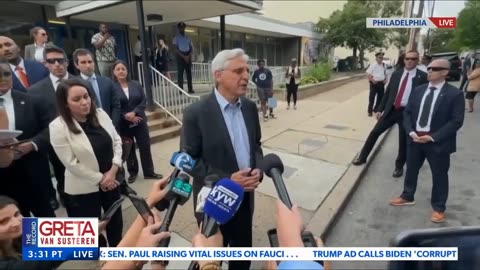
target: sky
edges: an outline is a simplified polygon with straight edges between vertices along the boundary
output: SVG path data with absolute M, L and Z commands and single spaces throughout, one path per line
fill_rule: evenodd
M 466 1 L 458 0 L 454 1 L 438 0 L 435 3 L 434 12 L 434 16 L 443 17 L 457 17 L 459 13 L 464 7 Z M 427 4 L 425 4 L 425 7 L 427 7 Z

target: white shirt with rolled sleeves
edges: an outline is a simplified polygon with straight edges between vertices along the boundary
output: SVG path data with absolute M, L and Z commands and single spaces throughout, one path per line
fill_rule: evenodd
M 374 81 L 379 82 L 383 82 L 386 78 L 386 70 L 383 64 L 373 63 L 373 64 L 369 66 L 366 72 L 373 77 Z

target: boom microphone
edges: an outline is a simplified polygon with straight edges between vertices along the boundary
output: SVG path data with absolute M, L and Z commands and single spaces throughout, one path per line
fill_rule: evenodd
M 177 178 L 180 172 L 184 172 L 188 173 L 192 171 L 193 167 L 195 166 L 195 162 L 191 156 L 186 153 L 182 152 L 173 152 L 170 162 L 171 165 L 175 167 L 169 178 L 169 186 L 173 179 Z M 171 193 L 171 188 L 167 191 L 169 191 L 163 199 L 154 206 L 160 211 L 163 211 L 169 207 L 169 203 L 172 198 L 174 194 Z
M 243 199 L 244 193 L 243 189 L 239 184 L 229 179 L 225 178 L 219 181 L 218 181 L 209 194 L 205 201 L 204 210 L 204 218 L 201 232 L 207 239 L 216 233 L 219 225 L 222 225 L 230 221 L 238 210 Z M 192 261 L 188 269 L 190 270 L 194 270 L 197 264 L 195 261 Z
M 272 178 L 274 184 L 277 191 L 279 197 L 282 202 L 290 209 L 292 208 L 292 204 L 287 190 L 283 179 L 282 175 L 284 171 L 284 166 L 281 160 L 277 155 L 272 153 L 264 156 L 262 164 L 262 170 L 266 173 L 268 177 Z
M 176 178 L 169 182 L 167 189 L 167 195 L 169 195 L 169 206 L 162 223 L 159 231 L 160 232 L 168 231 L 178 205 L 182 205 L 189 200 L 192 191 L 192 187 L 189 183 L 189 177 L 186 173 L 180 172 Z M 170 243 L 170 238 L 168 238 L 163 240 L 159 243 L 159 247 L 168 247 L 169 241 Z

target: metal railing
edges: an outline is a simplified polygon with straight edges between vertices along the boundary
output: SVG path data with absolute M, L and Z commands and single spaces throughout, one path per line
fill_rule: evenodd
M 191 104 L 200 100 L 199 96 L 192 95 L 182 89 L 171 80 L 153 67 L 154 66 L 149 65 L 149 69 L 151 78 L 153 102 L 179 123 L 182 124 L 182 117 L 184 109 Z M 144 85 L 143 63 L 138 63 L 139 77 L 140 83 Z

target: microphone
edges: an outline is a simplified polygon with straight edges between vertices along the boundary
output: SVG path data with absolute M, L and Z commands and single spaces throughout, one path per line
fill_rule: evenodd
M 204 209 L 204 222 L 202 225 L 202 234 L 206 236 L 207 238 L 215 234 L 218 228 L 218 225 L 226 224 L 235 214 L 239 208 L 244 196 L 243 188 L 238 184 L 230 179 L 224 178 L 215 185 L 206 199 Z
M 186 153 L 182 152 L 173 152 L 170 162 L 171 165 L 175 167 L 169 178 L 168 186 L 170 185 L 173 179 L 177 178 L 180 172 L 187 172 L 187 173 L 191 172 L 194 166 L 195 166 L 195 162 L 191 156 Z M 168 194 L 159 202 L 155 206 L 159 211 L 163 211 L 169 207 L 170 200 L 172 199 L 172 194 L 170 188 Z
M 243 199 L 244 193 L 243 189 L 239 184 L 229 179 L 225 178 L 219 181 L 218 181 L 209 194 L 205 201 L 204 210 L 204 218 L 201 232 L 207 239 L 216 233 L 219 225 L 222 225 L 230 221 L 238 210 Z M 198 263 L 193 260 L 189 266 L 188 270 L 194 270 Z
M 192 187 L 189 183 L 189 177 L 185 172 L 180 172 L 176 178 L 169 182 L 167 187 L 168 191 L 165 197 L 169 200 L 169 206 L 162 223 L 159 231 L 160 232 L 168 231 L 178 205 L 182 205 L 189 200 L 192 191 Z M 163 240 L 159 243 L 159 247 L 168 247 L 171 238 L 168 238 Z
M 197 201 L 195 213 L 203 213 L 204 211 L 204 207 L 205 201 L 209 193 L 211 192 L 212 188 L 215 184 L 217 182 L 221 179 L 218 175 L 212 174 L 214 175 L 208 175 L 204 180 L 204 184 L 205 184 L 200 191 L 197 196 Z
M 262 170 L 266 173 L 268 177 L 272 178 L 274 184 L 277 191 L 279 197 L 282 202 L 290 209 L 292 208 L 292 204 L 287 190 L 283 179 L 282 175 L 284 171 L 284 166 L 281 160 L 277 155 L 272 153 L 264 156 L 262 164 Z

